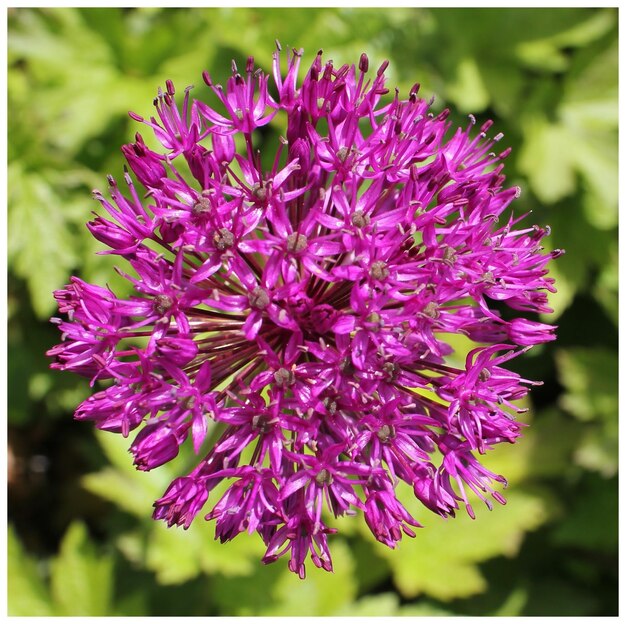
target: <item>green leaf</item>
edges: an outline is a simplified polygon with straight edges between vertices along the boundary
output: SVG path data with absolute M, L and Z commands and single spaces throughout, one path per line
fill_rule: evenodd
M 452 612 L 444 609 L 430 602 L 421 600 L 419 602 L 400 607 L 398 614 L 400 616 L 425 617 L 448 617 L 458 615 L 458 614 Z
M 573 507 L 559 524 L 553 534 L 553 539 L 556 544 L 588 549 L 593 552 L 601 551 L 610 554 L 616 553 L 618 544 L 618 495 L 617 478 L 605 479 L 595 475 L 588 474 L 582 483 L 573 504 Z
M 354 564 L 348 547 L 342 540 L 331 540 L 331 551 L 335 573 L 329 573 L 316 567 L 309 563 L 306 570 L 307 576 L 305 583 L 286 568 L 286 561 L 280 561 L 275 564 L 285 566 L 273 589 L 273 595 L 276 600 L 275 604 L 263 610 L 261 615 L 270 616 L 286 616 L 290 615 L 323 616 L 332 615 L 340 611 L 344 606 L 352 601 L 356 594 L 356 584 Z
M 351 617 L 395 617 L 399 616 L 406 617 L 446 617 L 458 615 L 449 611 L 443 609 L 427 601 L 420 600 L 419 602 L 400 606 L 398 594 L 390 593 L 382 593 L 373 595 L 365 596 L 346 607 L 335 615 Z
M 584 49 L 577 53 L 574 66 L 567 76 L 564 87 L 564 97 L 561 116 L 571 124 L 581 127 L 588 123 L 588 129 L 592 131 L 605 130 L 614 130 L 618 124 L 618 51 L 617 42 L 614 38 L 609 44 L 600 49 L 596 46 Z
M 579 13 L 580 21 L 567 23 L 576 14 L 572 11 L 550 12 L 544 11 L 543 14 L 553 19 L 544 20 L 562 27 L 552 34 L 542 37 L 533 28 L 531 40 L 520 43 L 516 50 L 517 56 L 527 65 L 537 70 L 558 72 L 565 71 L 569 66 L 569 55 L 562 49 L 588 46 L 605 35 L 616 26 L 617 16 L 614 10 L 608 10 Z M 535 16 L 542 17 L 536 11 Z
M 196 577 L 201 573 L 249 574 L 262 554 L 263 550 L 260 538 L 241 535 L 231 542 L 224 544 L 214 541 L 214 524 L 205 522 L 201 514 L 187 531 L 176 527 L 168 528 L 164 522 L 151 520 L 154 501 L 161 497 L 166 488 L 175 477 L 184 473 L 185 449 L 177 459 L 155 470 L 148 472 L 137 471 L 133 466 L 128 452 L 129 440 L 107 432 L 98 432 L 97 437 L 107 457 L 112 465 L 96 473 L 83 477 L 83 486 L 91 492 L 111 502 L 142 521 L 139 529 L 121 536 L 118 541 L 118 545 L 127 558 L 137 565 L 155 572 L 161 584 L 179 584 Z M 210 500 L 217 501 L 228 485 L 224 483 L 214 490 Z
M 527 461 L 529 476 L 536 478 L 559 478 L 572 472 L 573 466 L 572 461 L 583 434 L 584 426 L 575 422 L 560 410 L 556 408 L 549 408 L 539 412 L 524 435 L 528 440 L 529 452 Z M 509 475 L 508 471 L 502 474 Z
M 230 577 L 217 573 L 211 580 L 211 593 L 218 615 L 229 616 L 259 616 L 264 609 L 269 608 L 277 601 L 274 595 L 274 587 L 279 577 L 285 573 L 286 561 L 279 561 L 269 565 L 260 563 L 254 567 L 252 574 L 245 576 Z
M 499 127 L 503 120 L 515 114 L 525 86 L 522 72 L 513 67 L 510 59 L 494 54 L 487 63 L 480 63 L 479 69 L 485 87 L 490 94 L 491 105 L 498 115 L 494 118 Z M 509 136 L 507 132 L 507 141 Z
M 572 303 L 577 289 L 577 284 L 570 279 L 567 274 L 563 272 L 563 261 L 559 259 L 550 263 L 549 272 L 550 277 L 554 279 L 557 290 L 555 293 L 547 292 L 549 306 L 553 311 L 549 313 L 541 313 L 540 316 L 542 321 L 549 323 L 554 323 Z M 569 259 L 569 255 L 565 262 Z M 570 253 L 573 250 L 569 249 Z
M 65 417 L 85 398 L 88 387 L 88 381 L 73 374 L 50 370 L 50 361 L 43 353 L 61 338 L 57 329 L 48 323 L 38 323 L 28 300 L 26 285 L 11 272 L 9 276 L 8 309 L 8 417 L 11 424 L 22 426 L 34 424 L 38 419 L 42 422 L 46 417 L 50 420 L 61 414 Z
M 551 616 L 561 618 L 565 616 L 589 616 L 597 614 L 600 601 L 596 592 L 588 590 L 584 587 L 577 586 L 548 572 L 533 580 L 529 593 L 529 599 L 522 616 L 539 616 L 546 618 Z
M 617 75 L 618 52 L 616 43 L 601 54 L 588 55 L 581 59 L 581 70 L 569 74 L 565 89 L 565 97 L 560 113 L 564 123 L 577 138 L 577 150 L 571 154 L 576 167 L 585 182 L 588 192 L 583 205 L 589 222 L 601 229 L 609 229 L 617 226 L 618 184 L 617 157 L 618 96 Z
M 533 471 L 532 458 L 537 442 L 537 438 L 533 423 L 529 428 L 524 430 L 524 434 L 513 444 L 498 444 L 484 456 L 479 458 L 486 468 L 495 473 L 505 476 L 510 484 L 517 484 L 528 478 Z M 523 419 L 528 424 L 529 419 Z
M 618 466 L 618 431 L 617 420 L 613 423 L 609 423 L 604 427 L 591 429 L 586 432 L 579 446 L 574 454 L 575 463 L 590 470 L 597 471 L 606 478 L 608 478 L 617 474 Z
M 330 545 L 334 569 L 334 573 L 330 573 L 315 567 L 309 560 L 306 564 L 306 579 L 302 580 L 287 569 L 287 556 L 268 566 L 256 565 L 252 576 L 227 578 L 220 575 L 213 580 L 213 594 L 218 606 L 220 614 L 227 615 L 276 617 L 274 616 L 324 616 L 345 614 L 346 609 L 352 604 L 357 590 L 354 565 L 349 548 L 342 540 L 331 538 Z
M 117 540 L 117 545 L 128 560 L 136 566 L 154 571 L 159 585 L 179 584 L 196 577 L 201 571 L 199 559 L 193 553 L 188 543 L 193 540 L 193 536 L 189 538 L 189 532 L 180 531 L 180 535 L 176 535 L 177 531 L 173 528 L 169 531 L 175 535 L 168 539 L 168 534 L 163 539 L 161 535 L 162 531 L 168 531 L 167 527 L 151 527 L 123 535 Z
M 206 522 L 200 517 L 186 530 L 176 527 L 168 528 L 166 524 L 160 521 L 152 521 L 145 533 L 128 534 L 120 538 L 119 546 L 130 560 L 154 572 L 160 584 L 179 584 L 192 579 L 203 573 L 211 574 L 218 572 L 226 576 L 251 574 L 255 567 L 261 565 L 260 559 L 264 550 L 259 536 L 242 534 L 230 542 L 222 544 L 214 539 L 214 525 Z
M 577 69 L 568 75 L 562 100 L 554 114 L 554 121 L 549 121 L 541 102 L 536 102 L 525 115 L 524 129 L 525 141 L 519 157 L 519 169 L 527 175 L 533 191 L 542 202 L 553 203 L 573 194 L 577 187 L 576 176 L 581 176 L 586 191 L 583 203 L 587 220 L 598 229 L 612 229 L 617 223 L 617 50 L 616 43 L 600 55 L 583 50 L 579 55 Z
M 554 45 L 552 41 L 544 39 L 544 40 L 527 41 L 519 44 L 516 49 L 516 55 L 523 64 L 529 67 L 539 71 L 561 72 L 566 70 L 568 66 L 568 56 Z
M 618 382 L 617 378 L 618 362 L 617 354 L 609 349 L 599 348 L 574 348 L 558 350 L 556 356 L 560 381 L 567 390 L 560 400 L 561 406 L 579 419 L 587 421 L 600 419 L 609 422 L 617 419 L 618 399 Z
M 99 553 L 88 537 L 87 530 L 83 524 L 76 522 L 69 527 L 62 541 L 59 555 L 51 563 L 51 591 L 60 614 L 70 616 L 103 616 L 108 614 L 111 606 L 113 561 L 110 556 Z
M 443 520 L 434 516 L 417 535 L 414 539 L 403 539 L 396 550 L 391 550 L 381 544 L 377 545 L 379 553 L 387 559 L 392 569 L 394 581 L 404 597 L 411 597 L 424 593 L 443 601 L 455 598 L 464 598 L 487 590 L 487 584 L 478 567 L 479 563 L 499 555 L 512 556 L 518 552 L 525 532 L 534 530 L 548 519 L 548 509 L 545 501 L 539 496 L 517 490 L 507 493 L 507 505 L 503 508 L 498 506 L 491 512 L 479 510 L 475 521 L 462 512 L 455 519 Z
M 603 348 L 573 348 L 567 350 L 561 349 L 556 353 L 559 378 L 566 391 L 560 398 L 560 405 L 580 420 L 591 423 L 587 428 L 584 436 L 574 455 L 576 463 L 589 469 L 598 471 L 608 477 L 616 473 L 618 462 L 618 358 L 616 352 Z
M 615 238 L 605 251 L 607 258 L 606 263 L 600 268 L 600 272 L 594 286 L 593 293 L 594 297 L 602 306 L 617 328 L 619 321 L 618 291 L 619 277 L 618 254 L 618 245 Z
M 349 543 L 351 553 L 355 561 L 359 591 L 360 595 L 382 584 L 389 578 L 391 573 L 389 565 L 386 560 L 382 558 L 375 552 L 374 547 L 371 541 L 357 538 L 358 539 L 351 539 Z M 357 524 L 364 521 L 361 517 L 355 516 L 350 518 L 354 531 L 357 531 Z M 345 533 L 337 522 L 335 525 L 338 529 L 338 534 L 345 535 Z
M 565 35 L 568 31 L 584 27 L 593 17 L 594 12 L 588 9 L 548 10 L 539 10 L 520 8 L 509 9 L 495 8 L 459 8 L 452 10 L 448 8 L 432 9 L 433 14 L 440 22 L 440 28 L 451 53 L 459 54 L 459 48 L 464 49 L 471 47 L 479 50 L 484 57 L 506 54 L 511 55 L 511 49 L 518 44 L 529 41 L 554 40 L 554 45 L 567 46 L 582 45 L 583 35 L 574 33 L 570 39 Z M 597 28 L 587 34 L 586 43 L 606 32 L 607 24 L 603 29 Z M 616 23 L 614 11 L 610 23 Z
M 139 518 L 145 517 L 150 515 L 155 497 L 155 490 L 147 479 L 131 478 L 115 469 L 108 467 L 99 472 L 84 476 L 81 481 L 84 488 L 90 492 L 116 505 L 121 509 Z
M 525 606 L 528 600 L 528 591 L 523 587 L 517 587 L 509 594 L 504 603 L 491 615 L 498 617 L 505 617 L 518 616 L 522 615 Z
M 617 26 L 617 11 L 612 8 L 597 10 L 587 11 L 587 19 L 563 29 L 551 37 L 551 41 L 560 46 L 565 47 L 584 47 L 596 40 L 602 37 Z
M 484 110 L 488 104 L 490 99 L 489 94 L 485 87 L 478 64 L 475 58 L 469 56 L 461 58 L 456 69 L 456 73 L 455 78 L 450 80 L 446 92 L 447 94 L 461 111 L 468 112 L 478 112 Z
M 545 117 L 538 115 L 526 121 L 524 125 L 524 142 L 518 160 L 518 168 L 527 176 L 533 191 L 542 202 L 552 203 L 574 193 L 576 186 L 576 179 L 572 161 L 572 151 L 578 147 L 567 129 L 561 125 L 549 123 Z
M 566 254 L 550 264 L 550 273 L 557 279 L 556 286 L 558 290 L 563 285 L 566 291 L 582 292 L 586 291 L 593 276 L 592 271 L 601 271 L 614 262 L 616 241 L 614 232 L 599 229 L 588 223 L 580 198 L 571 198 L 562 202 L 546 213 L 546 221 L 553 229 L 548 243 L 553 247 L 565 249 Z M 549 301 L 559 309 L 557 294 L 555 299 L 550 297 Z M 551 316 L 545 316 L 549 323 Z
M 27 282 L 35 312 L 42 318 L 47 317 L 54 308 L 52 290 L 66 282 L 69 271 L 77 259 L 60 200 L 46 180 L 40 174 L 24 172 L 19 165 L 15 164 L 9 167 L 8 177 L 10 190 L 9 197 L 8 224 L 10 235 L 8 239 L 8 258 L 16 273 Z
M 169 466 L 163 470 L 155 470 L 148 473 L 136 470 L 132 464 L 132 458 L 128 451 L 130 440 L 109 432 L 97 431 L 96 435 L 101 446 L 112 466 L 106 467 L 99 472 L 86 475 L 82 479 L 82 485 L 89 491 L 113 503 L 123 510 L 140 518 L 150 517 L 154 501 L 162 495 L 166 488 L 174 477 L 169 470 Z
M 38 570 L 36 561 L 26 554 L 13 527 L 9 525 L 7 532 L 7 548 L 8 616 L 48 616 L 55 615 L 54 610 L 49 593 L 43 582 Z
M 346 606 L 334 615 L 352 617 L 386 617 L 399 615 L 399 604 L 398 595 L 391 593 L 384 593 L 370 596 L 366 596 Z
M 34 91 L 31 104 L 38 118 L 42 119 L 47 127 L 48 137 L 55 147 L 74 154 L 87 139 L 95 136 L 106 128 L 111 118 L 119 110 L 114 105 L 117 86 L 117 71 L 113 64 L 112 52 L 98 32 L 86 28 L 79 11 L 75 9 L 58 9 L 46 13 L 30 10 L 20 11 L 17 15 L 9 43 L 12 58 L 26 60 L 29 73 L 39 81 L 39 88 Z

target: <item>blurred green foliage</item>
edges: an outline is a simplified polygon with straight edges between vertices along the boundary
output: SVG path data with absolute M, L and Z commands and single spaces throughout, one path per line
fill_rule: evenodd
M 617 9 L 54 9 L 9 9 L 8 83 L 9 127 L 9 520 L 8 549 L 10 615 L 615 615 L 617 608 Z M 337 63 L 353 63 L 366 50 L 374 67 L 390 58 L 389 83 L 403 94 L 418 80 L 426 97 L 434 94 L 436 111 L 449 104 L 459 125 L 470 111 L 482 121 L 492 117 L 514 151 L 507 163 L 509 181 L 525 190 L 516 209 L 532 213 L 532 222 L 553 226 L 549 244 L 568 250 L 553 266 L 560 292 L 551 299 L 556 312 L 545 319 L 560 324 L 558 342 L 533 350 L 518 367 L 521 375 L 546 382 L 533 393 L 528 432 L 517 445 L 495 451 L 489 465 L 511 479 L 508 506 L 446 522 L 422 511 L 406 497 L 425 528 L 393 552 L 373 541 L 356 519 L 339 519 L 340 533 L 332 542 L 336 572 L 332 576 L 309 566 L 307 580 L 301 583 L 281 562 L 264 568 L 260 540 L 243 535 L 225 546 L 213 541 L 211 526 L 198 520 L 187 533 L 150 521 L 151 505 L 178 471 L 175 464 L 145 475 L 134 472 L 125 448 L 128 442 L 71 421 L 71 411 L 90 392 L 83 380 L 50 371 L 43 353 L 59 339 L 47 319 L 55 310 L 51 293 L 75 273 L 92 282 L 120 287 L 111 256 L 95 255 L 99 248 L 83 224 L 91 217 L 90 190 L 105 185 L 105 173 L 121 174 L 121 144 L 130 142 L 138 126 L 125 115 L 128 110 L 149 116 L 156 88 L 170 78 L 181 90 L 208 69 L 216 81 L 228 78 L 231 57 L 241 62 L 250 54 L 268 71 L 275 38 L 286 46 L 304 47 L 309 62 L 320 47 Z M 264 140 L 274 141 L 280 129 L 272 127 Z M 196 98 L 209 93 L 197 86 Z

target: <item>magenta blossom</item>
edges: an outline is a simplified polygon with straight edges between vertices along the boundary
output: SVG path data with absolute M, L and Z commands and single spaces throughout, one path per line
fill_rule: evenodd
M 533 383 L 506 369 L 506 363 L 533 345 L 553 340 L 555 327 L 519 316 L 525 312 L 549 312 L 546 291 L 555 292 L 545 267 L 562 252 L 543 253 L 540 241 L 549 231 L 536 226 L 520 229 L 509 208 L 520 189 L 504 188 L 503 161 L 510 151 L 492 152 L 501 135 L 488 139 L 489 121 L 473 134 L 474 121 L 450 135 L 447 109 L 435 116 L 414 85 L 405 100 L 385 89 L 385 63 L 372 76 L 366 54 L 356 66 L 335 67 L 318 53 L 300 86 L 296 81 L 302 53 L 294 50 L 288 57 L 285 77 L 280 69 L 280 51 L 273 56 L 273 82 L 248 59 L 242 76 L 235 66 L 225 89 L 203 76 L 217 99 L 211 104 L 191 99 L 188 88 L 179 107 L 171 81 L 155 100 L 156 117 L 131 116 L 152 130 L 163 149 L 151 151 L 140 136 L 122 149 L 131 171 L 147 192 L 137 190 L 130 174 L 125 174 L 126 193 L 109 177 L 111 201 L 94 192 L 107 214 L 87 224 L 93 235 L 128 263 L 134 295 L 126 299 L 76 277 L 55 295 L 65 319 L 53 319 L 63 334 L 62 343 L 50 350 L 54 368 L 76 372 L 104 385 L 77 408 L 76 419 L 93 421 L 98 428 L 135 437 L 129 447 L 138 470 L 152 470 L 176 457 L 182 444 L 190 444 L 199 460 L 190 474 L 178 477 L 155 504 L 154 517 L 187 528 L 223 479 L 229 486 L 205 517 L 216 520 L 216 536 L 226 542 L 243 531 L 258 532 L 267 547 L 266 564 L 289 552 L 289 568 L 304 578 L 306 559 L 327 570 L 333 569 L 327 537 L 335 532 L 330 518 L 360 512 L 376 538 L 391 547 L 420 525 L 396 498 L 396 484 L 406 482 L 426 509 L 445 517 L 464 507 L 473 518 L 472 500 L 506 502 L 497 489 L 507 481 L 483 467 L 476 458 L 498 444 L 515 442 L 521 431 L 516 403 Z M 263 155 L 257 148 L 256 128 L 286 120 L 283 136 L 275 147 L 262 142 Z M 446 336 L 461 333 L 477 344 L 452 362 Z

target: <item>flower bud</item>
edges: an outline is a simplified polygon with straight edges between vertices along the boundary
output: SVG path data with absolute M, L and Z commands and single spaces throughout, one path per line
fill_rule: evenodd
M 213 133 L 211 136 L 214 154 L 217 161 L 220 165 L 229 164 L 233 160 L 235 153 L 235 143 L 232 135 L 225 134 Z
M 145 471 L 149 471 L 170 461 L 178 455 L 179 449 L 179 443 L 176 436 L 170 427 L 167 424 L 159 423 L 158 424 L 146 425 L 138 434 L 131 445 L 130 450 L 134 457 L 134 463 L 139 470 Z

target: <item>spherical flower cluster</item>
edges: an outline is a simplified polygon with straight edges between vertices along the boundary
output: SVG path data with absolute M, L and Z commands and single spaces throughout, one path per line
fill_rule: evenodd
M 130 116 L 152 129 L 163 150 L 153 152 L 140 137 L 122 149 L 135 179 L 148 190 L 143 201 L 128 171 L 124 177 L 127 193 L 110 177 L 111 202 L 95 191 L 108 217 L 98 216 L 87 225 L 95 237 L 128 262 L 134 295 L 126 299 L 77 277 L 54 295 L 66 320 L 56 319 L 63 341 L 49 351 L 54 368 L 76 372 L 105 385 L 77 408 L 76 419 L 93 421 L 97 428 L 133 437 L 130 448 L 137 469 L 149 471 L 173 459 L 189 437 L 199 461 L 191 472 L 174 480 L 155 505 L 154 517 L 187 528 L 207 502 L 210 493 L 223 479 L 229 486 L 205 517 L 216 521 L 216 536 L 225 542 L 243 531 L 258 532 L 266 546 L 265 564 L 288 553 L 290 570 L 304 578 L 307 555 L 315 565 L 331 571 L 328 517 L 361 512 L 376 539 L 391 547 L 420 525 L 396 497 L 396 485 L 404 480 L 425 507 L 445 518 L 462 506 L 473 516 L 469 497 L 506 502 L 496 488 L 507 482 L 481 465 L 476 456 L 521 435 L 515 402 L 526 395 L 531 382 L 506 369 L 506 363 L 533 345 L 554 339 L 553 327 L 517 315 L 524 312 L 549 312 L 546 292 L 555 290 L 545 265 L 561 252 L 542 253 L 541 241 L 548 231 L 536 226 L 520 228 L 508 209 L 520 189 L 503 187 L 502 162 L 510 150 L 491 152 L 500 135 L 488 139 L 489 121 L 473 134 L 474 120 L 448 137 L 447 109 L 435 116 L 415 85 L 404 100 L 397 91 L 384 100 L 386 63 L 372 73 L 365 53 L 357 65 L 335 67 L 318 53 L 300 86 L 296 82 L 303 52 L 293 50 L 282 74 L 280 46 L 273 59 L 273 82 L 248 59 L 243 73 L 234 66 L 225 89 L 202 75 L 215 96 L 214 105 L 190 98 L 190 88 L 178 104 L 171 81 L 155 100 L 156 117 Z M 264 169 L 255 129 L 286 119 L 286 129 Z M 446 336 L 461 334 L 475 342 L 462 367 L 452 365 Z

